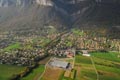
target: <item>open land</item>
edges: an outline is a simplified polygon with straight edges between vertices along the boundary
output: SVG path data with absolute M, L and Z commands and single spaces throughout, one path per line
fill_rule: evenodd
M 14 75 L 20 73 L 23 69 L 24 71 L 24 67 L 15 66 L 11 65 L 5 65 L 1 64 L 3 65 L 0 64 L 0 80 L 8 80 Z

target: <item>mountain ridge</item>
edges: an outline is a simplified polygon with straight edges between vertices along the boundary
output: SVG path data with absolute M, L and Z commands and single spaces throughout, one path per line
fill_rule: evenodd
M 120 22 L 119 23 L 120 19 L 119 13 L 120 13 L 119 9 L 120 5 L 115 3 L 117 2 L 113 2 L 111 6 L 111 1 L 114 1 L 112 0 L 107 1 L 109 2 L 105 2 L 102 0 L 61 0 L 0 0 L 0 30 L 3 31 L 14 31 L 18 30 L 19 31 L 24 30 L 24 31 L 28 30 L 28 31 L 32 29 L 35 33 L 36 30 L 41 30 L 42 27 L 44 30 L 44 26 L 54 26 L 56 29 L 61 30 L 73 28 L 75 28 L 77 27 L 81 29 L 85 28 L 85 29 L 97 31 L 94 29 L 94 26 L 96 26 L 95 28 L 100 29 L 104 29 L 108 32 L 105 33 L 108 34 L 117 30 L 118 34 L 120 33 L 120 26 L 119 28 Z M 87 29 L 86 27 L 87 24 Z M 96 30 L 98 31 L 100 30 Z

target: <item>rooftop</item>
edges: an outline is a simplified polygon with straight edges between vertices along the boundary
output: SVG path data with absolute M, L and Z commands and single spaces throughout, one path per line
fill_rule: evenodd
M 50 65 L 56 67 L 65 68 L 66 69 L 69 64 L 68 62 L 57 60 L 52 60 L 51 62 L 50 60 Z

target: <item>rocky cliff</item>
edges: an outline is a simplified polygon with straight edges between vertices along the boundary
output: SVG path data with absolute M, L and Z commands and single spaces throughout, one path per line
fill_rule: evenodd
M 28 22 L 30 22 L 30 24 L 33 22 L 37 23 L 37 25 L 41 25 L 42 27 L 42 24 L 49 24 L 50 22 L 55 24 L 55 25 L 59 23 L 60 26 L 57 27 L 68 25 L 70 26 L 72 24 L 68 24 L 74 22 L 81 13 L 83 14 L 84 12 L 90 8 L 91 8 L 92 3 L 91 0 L 0 0 L 0 26 L 4 27 L 3 26 L 3 24 L 5 29 L 6 25 L 8 26 L 6 27 L 11 27 L 12 24 L 12 27 L 19 25 L 18 26 L 28 25 Z M 56 20 L 56 24 L 54 21 L 52 21 L 53 19 Z M 31 21 L 28 20 L 33 20 Z M 32 25 L 34 25 L 33 23 Z
M 11 30 L 12 31 L 17 31 L 15 30 L 21 31 L 25 30 L 26 31 L 32 31 L 40 30 L 46 26 L 52 25 L 53 26 L 59 30 L 65 29 L 69 29 L 72 27 L 86 28 L 86 25 L 88 28 L 86 29 L 96 30 L 96 28 L 101 29 L 101 28 L 105 30 L 107 35 L 108 34 L 112 32 L 110 31 L 117 33 L 115 32 L 120 32 L 120 26 L 119 28 L 120 22 L 120 10 L 119 12 L 120 6 L 120 1 L 118 0 L 0 0 L 0 30 L 2 31 L 6 30 L 7 31 Z
M 32 4 L 33 0 L 0 0 L 0 7 L 4 7 L 15 6 L 26 6 Z
M 94 0 L 98 3 L 102 3 L 107 4 L 120 4 L 120 0 Z
M 21 7 L 26 6 L 36 4 L 48 6 L 52 6 L 53 5 L 51 0 L 0 0 L 0 7 L 4 7 L 13 6 L 23 6 Z

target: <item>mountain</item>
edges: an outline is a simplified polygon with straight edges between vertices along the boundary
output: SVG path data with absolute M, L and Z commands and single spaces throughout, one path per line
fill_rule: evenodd
M 42 29 L 44 29 L 45 26 L 53 26 L 58 30 L 68 29 L 78 27 L 78 28 L 88 30 L 100 32 L 100 34 L 104 33 L 103 34 L 111 36 L 111 35 L 116 38 L 119 38 L 116 35 L 120 34 L 120 10 L 119 12 L 120 6 L 120 1 L 118 0 L 0 0 L 0 31 L 9 31 L 26 32 L 30 33 L 33 32 L 33 33 Z
M 0 26 L 1 31 L 6 29 L 7 30 L 13 30 L 21 28 L 27 28 L 25 27 L 29 26 L 29 28 L 33 28 L 37 26 L 37 27 L 42 26 L 42 28 L 45 24 L 52 25 L 58 28 L 67 28 L 71 27 L 72 23 L 73 23 L 77 16 L 78 15 L 85 12 L 86 10 L 90 8 L 90 5 L 88 4 L 91 4 L 90 0 L 84 0 L 80 1 L 74 0 L 0 0 L 0 5 L 1 3 L 0 10 Z
M 58 11 L 64 16 L 67 16 L 67 21 L 71 23 L 70 25 L 73 25 L 70 27 L 77 27 L 81 29 L 83 29 L 87 31 L 90 31 L 95 32 L 99 35 L 108 37 L 113 38 L 120 38 L 119 33 L 120 35 L 120 9 L 119 11 L 120 7 L 120 0 L 65 0 L 67 1 L 63 0 L 54 0 L 55 6 L 56 6 Z
M 87 10 L 88 11 L 84 14 L 83 14 L 81 18 L 78 17 L 78 18 L 75 22 L 74 26 L 87 30 L 95 31 L 100 32 L 97 34 L 102 34 L 109 37 L 116 38 L 120 38 L 119 33 L 120 35 L 120 9 L 119 11 L 120 7 L 120 1 L 118 0 L 95 0 L 97 1 L 93 4 L 96 5 L 89 10 L 91 11 Z
M 32 4 L 32 0 L 0 0 L 0 7 L 4 7 L 15 6 L 24 6 Z
M 50 4 L 46 4 L 43 2 L 42 1 L 45 1 L 43 0 L 40 1 L 42 2 L 37 1 L 39 0 L 0 0 L 1 7 L 0 8 L 0 27 L 1 31 L 5 31 L 4 30 L 8 31 L 12 31 L 29 30 L 27 31 L 34 29 L 39 28 L 48 23 L 51 21 L 53 22 L 56 20 L 56 22 L 56 26 L 57 24 L 61 25 L 58 23 L 57 22 L 59 22 L 59 17 L 58 20 L 56 15 L 57 15 L 55 11 Z M 53 23 L 54 25 L 55 23 Z

